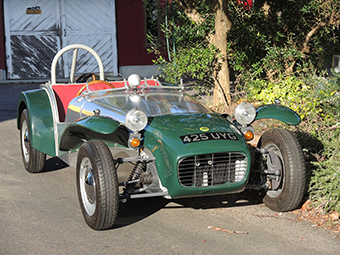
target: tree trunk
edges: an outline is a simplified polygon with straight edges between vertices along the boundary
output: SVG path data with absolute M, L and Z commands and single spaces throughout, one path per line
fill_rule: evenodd
M 213 106 L 217 106 L 219 103 L 224 102 L 228 106 L 230 106 L 231 102 L 230 83 L 229 70 L 227 58 L 227 33 L 231 28 L 231 23 L 227 16 L 228 12 L 227 3 L 228 5 L 228 0 L 218 0 L 216 13 L 215 20 L 215 30 L 214 43 L 217 48 L 219 52 L 217 56 L 219 69 L 215 71 L 215 83 L 213 99 Z

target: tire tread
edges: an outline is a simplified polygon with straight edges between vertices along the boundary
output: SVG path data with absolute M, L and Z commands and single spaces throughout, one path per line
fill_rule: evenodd
M 295 209 L 299 205 L 302 200 L 304 194 L 306 182 L 306 172 L 304 156 L 302 151 L 301 146 L 298 141 L 294 134 L 290 131 L 285 129 L 279 129 L 272 129 L 265 132 L 261 138 L 259 142 L 258 147 L 263 147 L 267 143 L 271 142 L 278 143 L 282 154 L 288 164 L 289 165 L 285 165 L 285 173 L 287 176 L 283 178 L 285 178 L 285 182 L 282 193 L 276 198 L 272 198 L 267 195 L 264 197 L 264 201 L 267 206 L 271 209 L 277 211 L 289 211 Z
M 22 157 L 24 164 L 26 170 L 31 173 L 38 173 L 43 171 L 45 167 L 46 159 L 46 154 L 43 153 L 33 148 L 31 144 L 31 140 L 30 140 L 29 145 L 29 160 L 30 161 L 26 162 L 24 157 L 24 153 L 22 149 L 22 131 L 23 133 L 22 126 L 23 122 L 25 121 L 27 125 L 30 139 L 32 139 L 31 138 L 31 131 L 29 125 L 29 118 L 28 114 L 27 109 L 24 109 L 21 115 L 20 120 L 20 145 L 21 147 Z
M 82 155 L 85 151 L 92 160 L 93 168 L 96 168 L 98 188 L 96 211 L 94 217 L 88 217 L 82 208 L 83 213 L 86 223 L 92 228 L 96 230 L 103 230 L 112 228 L 116 220 L 118 212 L 118 203 L 119 199 L 117 179 L 113 158 L 109 149 L 103 141 L 94 140 L 86 143 L 82 146 L 78 154 Z M 77 172 L 79 169 L 79 164 L 81 160 L 78 155 Z M 81 197 L 79 193 L 79 202 L 82 203 Z M 79 178 L 77 176 L 77 182 L 79 182 Z

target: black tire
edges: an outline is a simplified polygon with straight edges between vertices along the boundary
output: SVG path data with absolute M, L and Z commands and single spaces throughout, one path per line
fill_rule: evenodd
M 20 119 L 20 140 L 22 157 L 25 168 L 28 172 L 33 173 L 37 173 L 43 171 L 43 170 L 45 166 L 46 158 L 46 154 L 43 153 L 33 148 L 31 144 L 31 132 L 29 127 L 28 114 L 27 110 L 25 109 L 22 113 Z
M 118 179 L 113 158 L 109 149 L 103 142 L 95 140 L 83 144 L 79 151 L 77 162 L 77 183 L 78 197 L 83 215 L 86 222 L 93 230 L 103 230 L 112 228 L 117 218 L 119 202 Z
M 297 208 L 301 202 L 304 194 L 306 182 L 306 170 L 304 156 L 300 145 L 293 133 L 285 129 L 272 129 L 265 132 L 261 137 L 258 144 L 258 148 L 266 148 L 268 152 L 271 152 L 272 156 L 267 156 L 279 163 L 281 170 L 281 174 L 277 183 L 275 183 L 274 187 L 268 189 L 263 200 L 266 206 L 275 211 L 281 211 L 279 212 L 289 211 Z

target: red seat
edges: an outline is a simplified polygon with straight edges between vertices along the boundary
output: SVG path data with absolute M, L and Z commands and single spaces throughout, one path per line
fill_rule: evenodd
M 76 96 L 79 91 L 85 84 L 71 84 L 65 85 L 55 84 L 57 85 L 52 85 L 53 91 L 54 91 L 57 103 L 59 115 L 59 121 L 64 123 L 68 106 L 68 105 L 72 99 Z
M 156 80 L 150 79 L 152 80 L 147 80 L 147 85 L 152 86 L 160 86 L 160 85 Z M 141 85 L 144 85 L 145 83 L 145 82 L 143 79 L 141 82 Z
M 106 82 L 107 81 L 95 81 L 97 80 L 90 82 L 89 81 L 88 86 L 89 90 L 92 91 L 103 90 L 115 88 L 114 84 Z M 87 88 L 85 85 L 83 89 L 81 90 L 86 92 Z

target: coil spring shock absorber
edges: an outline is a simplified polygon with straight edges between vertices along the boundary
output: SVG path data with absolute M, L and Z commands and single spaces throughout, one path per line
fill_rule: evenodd
M 131 182 L 139 179 L 143 172 L 145 172 L 146 167 L 146 163 L 144 162 L 138 162 L 135 166 L 130 175 L 128 179 L 128 183 L 124 189 L 123 197 L 129 197 L 131 194 L 133 190 L 136 185 L 136 182 Z

